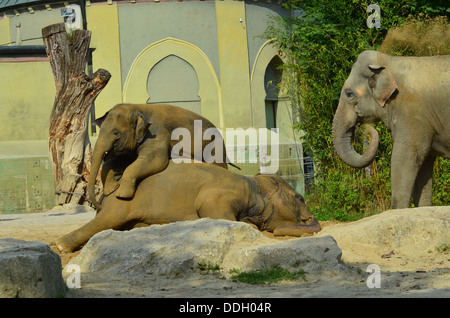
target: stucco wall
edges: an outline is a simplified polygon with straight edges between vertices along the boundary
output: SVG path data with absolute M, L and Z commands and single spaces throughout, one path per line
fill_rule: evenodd
M 87 6 L 86 11 L 88 24 L 88 28 L 92 33 L 91 43 L 90 47 L 95 48 L 93 55 L 93 69 L 94 73 L 98 68 L 103 68 L 109 71 L 112 76 L 107 85 L 95 101 L 95 114 L 97 118 L 102 116 L 115 105 L 123 102 L 122 91 L 121 72 L 120 54 L 121 50 L 120 46 L 118 16 L 117 4 L 109 5 L 104 4 Z
M 149 45 L 169 37 L 178 39 L 192 44 L 202 50 L 209 59 L 216 74 L 219 74 L 219 70 L 217 48 L 217 29 L 215 13 L 215 1 L 205 1 L 203 2 L 182 2 L 142 3 L 130 4 L 125 2 L 118 5 L 120 32 L 121 62 L 122 68 L 122 83 L 124 84 L 127 76 L 132 65 L 137 56 Z

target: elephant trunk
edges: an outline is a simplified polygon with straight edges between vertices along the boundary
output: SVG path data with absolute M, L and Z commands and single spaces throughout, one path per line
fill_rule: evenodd
M 96 200 L 95 191 L 95 186 L 97 178 L 98 172 L 100 168 L 104 155 L 108 150 L 106 143 L 103 139 L 101 134 L 96 143 L 94 148 L 92 160 L 91 169 L 88 182 L 88 187 L 87 187 L 89 199 L 94 206 L 98 212 L 101 208 L 100 203 Z
M 347 164 L 355 168 L 364 168 L 371 164 L 375 157 L 378 147 L 379 135 L 376 129 L 370 125 L 366 125 L 366 127 L 370 136 L 370 142 L 368 147 L 362 156 L 356 152 L 353 146 L 353 141 L 355 133 L 356 118 L 353 123 L 345 124 L 342 114 L 343 110 L 338 107 L 336 114 L 333 121 L 332 132 L 334 147 L 339 157 Z
M 316 218 L 313 217 L 309 222 L 310 223 L 302 224 L 297 224 L 283 225 L 278 227 L 274 229 L 273 234 L 276 236 L 282 236 L 286 235 L 291 236 L 296 236 L 298 237 L 303 235 L 304 234 L 311 234 L 319 232 L 321 229 L 321 227 L 319 223 Z

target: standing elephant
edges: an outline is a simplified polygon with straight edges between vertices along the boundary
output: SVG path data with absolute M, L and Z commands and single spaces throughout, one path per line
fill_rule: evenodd
M 148 226 L 152 224 L 164 224 L 177 221 L 188 220 L 193 220 L 205 217 L 247 222 L 262 231 L 269 231 L 277 235 L 285 235 L 300 236 L 305 233 L 313 233 L 321 230 L 320 224 L 306 208 L 303 197 L 292 189 L 286 182 L 276 175 L 263 175 L 259 174 L 252 178 L 246 177 L 214 165 L 205 163 L 175 163 L 171 160 L 168 167 L 160 173 L 148 177 L 139 183 L 134 198 L 130 200 L 121 200 L 112 194 L 104 198 L 102 212 L 97 214 L 95 218 L 80 228 L 58 239 L 56 245 L 63 252 L 71 252 L 79 248 L 98 232 L 108 229 L 125 230 L 141 226 Z M 105 167 L 111 170 L 113 175 L 120 175 L 124 169 L 120 169 L 120 165 L 127 165 L 126 161 L 118 160 Z
M 450 55 L 423 57 L 399 57 L 391 56 L 375 51 L 365 51 L 360 54 L 342 88 L 339 104 L 333 122 L 333 141 L 337 154 L 344 162 L 353 167 L 360 168 L 368 166 L 374 159 L 378 145 L 378 133 L 372 126 L 367 125 L 370 141 L 368 148 L 362 156 L 353 149 L 353 141 L 355 130 L 360 124 L 370 124 L 381 120 L 391 132 L 394 140 L 391 164 L 392 208 L 409 208 L 412 195 L 415 206 L 428 206 L 432 204 L 432 180 L 433 164 L 437 155 L 450 159 Z
M 168 164 L 172 147 L 180 140 L 171 140 L 172 132 L 177 128 L 187 129 L 190 133 L 191 139 L 191 149 L 183 149 L 183 157 L 192 158 L 197 155 L 194 148 L 194 136 L 199 133 L 202 138 L 204 130 L 211 129 L 218 131 L 214 135 L 217 139 L 220 135 L 220 140 L 214 140 L 214 144 L 221 145 L 223 158 L 213 163 L 227 169 L 227 161 L 224 143 L 219 131 L 210 121 L 195 113 L 172 105 L 126 104 L 118 104 L 95 122 L 101 129 L 93 153 L 92 165 L 88 185 L 88 192 L 90 200 L 97 210 L 101 208 L 95 197 L 95 183 L 102 160 L 107 161 L 116 156 L 126 154 L 134 160 L 126 169 L 119 183 L 111 175 L 106 178 L 110 181 L 104 187 L 104 194 L 108 195 L 117 188 L 116 197 L 127 199 L 134 196 L 136 182 L 141 179 L 164 170 Z M 203 162 L 203 150 L 208 143 L 202 139 L 200 158 L 194 158 Z M 201 130 L 195 133 L 194 129 Z M 196 120 L 201 126 L 195 124 Z

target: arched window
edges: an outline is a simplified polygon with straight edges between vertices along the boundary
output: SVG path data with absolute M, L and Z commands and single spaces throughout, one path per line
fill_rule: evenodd
M 269 129 L 273 128 L 277 128 L 278 97 L 280 89 L 280 85 L 282 74 L 280 67 L 282 63 L 281 59 L 276 55 L 270 62 L 267 67 L 265 72 L 264 79 L 264 84 L 266 96 L 265 99 L 265 104 L 266 126 Z
M 199 83 L 197 75 L 194 69 L 189 63 L 175 55 L 169 55 L 157 63 L 149 72 L 147 80 L 147 90 L 149 98 L 146 103 L 153 104 L 172 104 L 192 111 L 201 114 L 201 102 L 199 96 Z

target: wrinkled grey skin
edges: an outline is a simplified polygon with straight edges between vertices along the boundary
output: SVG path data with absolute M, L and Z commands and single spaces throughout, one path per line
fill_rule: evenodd
M 437 155 L 450 159 L 450 56 L 416 57 L 394 57 L 374 51 L 365 51 L 359 55 L 348 78 L 342 88 L 339 104 L 333 122 L 333 141 L 337 154 L 344 162 L 353 167 L 360 168 L 368 166 L 375 157 L 378 145 L 378 132 L 370 125 L 366 125 L 370 138 L 370 144 L 364 154 L 360 155 L 353 149 L 353 137 L 359 125 L 382 121 L 392 133 L 394 139 L 391 166 L 392 208 L 409 208 L 412 195 L 415 206 L 428 206 L 432 204 L 432 178 L 433 164 Z
M 215 165 L 204 163 L 175 163 L 171 160 L 166 169 L 161 172 L 146 178 L 138 185 L 135 195 L 131 200 L 122 200 L 111 194 L 103 200 L 102 211 L 98 213 L 94 219 L 80 228 L 58 239 L 56 243 L 59 249 L 64 252 L 71 252 L 79 248 L 98 232 L 108 229 L 123 230 L 155 224 L 164 224 L 176 221 L 191 220 L 207 217 L 214 219 L 222 219 L 245 222 L 250 224 L 259 230 L 272 232 L 276 235 L 300 236 L 306 233 L 314 233 L 320 231 L 321 227 L 319 223 L 306 207 L 303 197 L 297 193 L 282 179 L 276 175 L 257 175 L 251 178 L 240 175 Z M 116 167 L 114 162 L 110 162 L 103 169 L 113 169 L 115 175 L 120 175 L 124 169 L 119 167 L 127 162 L 118 158 Z M 105 171 L 105 175 L 111 172 Z

